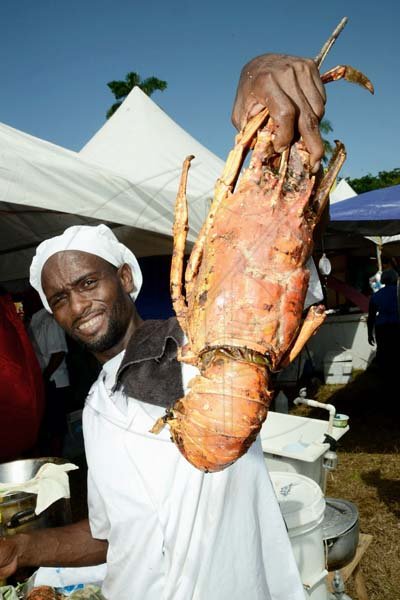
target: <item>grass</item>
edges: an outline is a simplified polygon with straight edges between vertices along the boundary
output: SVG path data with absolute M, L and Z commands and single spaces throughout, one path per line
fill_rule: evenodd
M 373 540 L 361 563 L 368 592 L 368 600 L 400 600 L 400 466 L 399 453 L 400 443 L 399 410 L 400 396 L 396 374 L 384 374 L 372 366 L 367 371 L 354 373 L 348 385 L 323 385 L 314 390 L 312 397 L 321 402 L 332 403 L 339 412 L 350 416 L 350 430 L 342 439 L 338 448 L 339 466 L 330 476 L 327 489 L 327 496 L 348 499 L 357 505 L 360 516 L 360 531 L 373 535 Z M 293 409 L 292 414 L 326 419 L 326 411 L 301 406 Z M 346 592 L 355 600 L 357 596 L 350 580 Z

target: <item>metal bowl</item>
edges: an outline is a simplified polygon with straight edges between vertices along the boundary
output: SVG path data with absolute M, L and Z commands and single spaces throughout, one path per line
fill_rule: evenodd
M 326 498 L 326 507 L 322 526 L 324 543 L 327 553 L 327 567 L 329 571 L 337 570 L 342 568 L 351 562 L 355 555 L 359 539 L 359 516 L 357 507 L 352 503 L 346 500 L 333 498 Z
M 35 512 L 37 498 L 36 494 L 17 491 L 8 494 L 0 496 L 0 536 L 10 536 L 27 530 L 65 525 L 72 522 L 70 502 L 69 498 L 61 498 L 37 516 Z M 42 466 L 47 463 L 63 464 L 69 461 L 60 458 L 50 457 L 21 460 L 0 464 L 0 482 L 12 484 L 25 482 L 33 478 Z

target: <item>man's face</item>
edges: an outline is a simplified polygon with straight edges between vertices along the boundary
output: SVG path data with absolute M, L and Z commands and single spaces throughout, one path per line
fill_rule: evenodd
M 118 269 L 99 257 L 85 252 L 70 250 L 56 253 L 46 261 L 42 273 L 42 287 L 56 320 L 71 337 L 85 345 L 91 352 L 101 353 L 109 350 L 121 342 L 134 312 L 134 306 L 129 294 L 133 289 L 132 275 L 129 265 L 124 265 Z

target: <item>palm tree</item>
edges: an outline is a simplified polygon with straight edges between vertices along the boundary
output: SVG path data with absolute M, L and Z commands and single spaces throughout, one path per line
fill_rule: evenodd
M 329 140 L 322 136 L 322 140 L 324 145 L 324 151 L 325 149 L 324 155 L 322 159 L 323 164 L 326 165 L 329 161 L 329 159 L 332 154 L 334 148 L 332 144 Z M 320 130 L 322 135 L 327 135 L 333 131 L 333 128 L 330 121 L 327 119 L 323 119 L 320 123 Z
M 126 97 L 135 86 L 139 87 L 144 93 L 150 96 L 157 90 L 164 91 L 167 87 L 167 82 L 154 77 L 150 77 L 143 80 L 137 72 L 128 72 L 124 80 L 112 81 L 107 84 L 117 101 L 109 109 L 106 114 L 107 119 L 113 115 L 120 106 Z

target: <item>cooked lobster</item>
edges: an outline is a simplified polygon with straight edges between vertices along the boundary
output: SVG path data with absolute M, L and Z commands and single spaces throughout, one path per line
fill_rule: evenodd
M 252 119 L 237 137 L 221 178 L 217 181 L 214 198 L 209 213 L 191 253 L 185 272 L 185 297 L 182 280 L 188 219 L 186 185 L 191 156 L 185 160 L 175 209 L 174 244 L 171 272 L 171 295 L 175 312 L 187 340 L 178 357 L 182 361 L 196 365 L 201 373 L 190 381 L 188 394 L 176 403 L 163 419 L 170 427 L 172 439 L 189 462 L 199 469 L 210 472 L 222 470 L 243 455 L 254 441 L 266 417 L 272 396 L 271 373 L 287 366 L 297 355 L 325 318 L 324 306 L 312 306 L 303 322 L 302 317 L 309 276 L 306 263 L 313 251 L 313 231 L 326 206 L 329 192 L 345 158 L 345 148 L 338 142 L 327 172 L 318 178 L 311 174 L 309 154 L 301 138 L 280 156 L 273 149 L 274 124 L 266 108 Z M 361 84 L 373 91 L 372 85 L 362 74 L 348 66 L 340 66 L 321 76 L 324 82 L 344 78 Z M 237 180 L 246 155 L 252 149 L 250 164 Z
M 33 588 L 27 597 L 27 600 L 61 600 L 64 596 L 56 591 L 53 587 L 47 586 L 39 586 L 34 588 Z

